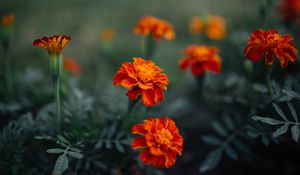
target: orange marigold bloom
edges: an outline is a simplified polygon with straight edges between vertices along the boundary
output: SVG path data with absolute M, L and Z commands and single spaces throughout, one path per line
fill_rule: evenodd
M 145 36 L 151 35 L 156 39 L 164 38 L 168 40 L 171 40 L 175 38 L 175 33 L 172 26 L 169 22 L 163 20 L 150 16 L 143 16 L 137 24 L 134 29 L 134 33 L 138 35 Z
M 142 102 L 147 106 L 151 106 L 163 100 L 164 96 L 163 91 L 167 90 L 168 80 L 167 75 L 163 73 L 163 71 L 160 67 L 156 66 L 154 62 L 149 60 L 145 60 L 141 58 L 135 57 L 133 59 L 133 63 L 128 62 L 124 62 L 117 73 L 113 79 L 115 85 L 120 85 L 128 89 L 127 96 L 132 100 L 136 99 L 141 93 L 142 97 Z
M 296 19 L 300 17 L 300 1 L 298 0 L 282 0 L 280 6 L 279 5 L 279 10 L 284 18 L 284 19 L 288 20 L 292 20 Z
M 50 37 L 43 37 L 42 39 L 38 39 L 33 42 L 33 45 L 36 46 L 43 48 L 47 50 L 49 54 L 60 54 L 62 50 L 65 46 L 71 39 L 71 38 L 65 35 L 54 35 Z
M 80 66 L 75 59 L 71 58 L 64 58 L 63 61 L 64 69 L 71 73 L 72 74 L 76 76 L 81 74 L 81 68 Z
M 178 128 L 177 128 L 175 123 L 171 118 L 165 117 L 167 118 L 151 118 L 144 120 L 144 124 L 137 124 L 132 127 L 132 133 L 140 135 L 140 137 L 135 138 L 132 142 L 132 149 L 142 149 L 139 156 L 142 161 L 147 165 L 152 164 L 156 167 L 168 168 L 175 164 L 177 154 L 181 155 L 183 148 L 183 139 L 179 132 Z
M 101 39 L 104 41 L 110 41 L 114 38 L 115 34 L 114 30 L 112 28 L 108 28 L 104 30 L 101 32 Z
M 202 32 L 204 25 L 204 24 L 200 17 L 194 16 L 196 17 L 191 18 L 189 24 L 189 32 L 193 35 L 198 35 Z
M 209 39 L 217 40 L 225 38 L 226 34 L 226 23 L 224 19 L 220 16 L 212 15 L 214 16 L 209 16 L 207 19 L 206 34 Z
M 288 61 L 295 62 L 296 60 L 297 50 L 295 47 L 294 43 L 292 42 L 293 38 L 289 35 L 281 35 L 275 30 L 269 30 L 265 31 L 261 29 L 259 29 L 252 33 L 248 40 L 248 45 L 245 47 L 244 52 L 245 56 L 252 61 L 259 61 L 263 56 L 267 65 L 272 65 L 273 63 L 274 58 L 275 54 L 276 56 L 279 60 L 282 67 L 287 67 L 288 63 Z
M 2 26 L 9 27 L 13 25 L 15 21 L 15 14 L 7 14 L 9 15 L 4 15 L 2 18 L 1 22 Z
M 190 66 L 191 70 L 194 75 L 199 76 L 203 74 L 205 70 L 206 71 L 214 73 L 219 73 L 221 70 L 221 60 L 218 54 L 218 49 L 214 47 L 210 47 L 205 45 L 192 45 L 187 47 L 184 51 L 185 57 L 181 59 L 179 64 L 180 64 L 181 69 L 184 70 Z

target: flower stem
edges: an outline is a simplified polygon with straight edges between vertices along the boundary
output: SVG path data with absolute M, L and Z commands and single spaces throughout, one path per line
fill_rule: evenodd
M 59 134 L 61 131 L 61 117 L 60 102 L 60 78 L 58 77 L 55 82 L 56 89 L 55 92 L 56 109 L 57 117 L 57 133 Z
M 153 35 L 147 35 L 149 36 L 145 38 L 144 48 L 145 52 L 145 58 L 148 59 L 152 58 L 154 56 L 155 46 L 155 41 L 152 36 Z
M 5 69 L 4 67 L 5 71 L 5 78 L 6 90 L 7 100 L 10 101 L 12 99 L 13 91 L 12 74 L 11 69 L 10 60 L 7 53 L 5 53 L 4 63 Z
M 128 113 L 127 111 L 128 115 L 130 115 L 133 109 L 137 103 L 138 103 L 139 99 L 133 100 L 129 99 L 128 106 Z
M 271 96 L 273 95 L 273 91 L 272 86 L 271 77 L 272 71 L 274 66 L 272 65 L 268 67 L 267 68 L 266 75 L 266 79 L 268 90 Z

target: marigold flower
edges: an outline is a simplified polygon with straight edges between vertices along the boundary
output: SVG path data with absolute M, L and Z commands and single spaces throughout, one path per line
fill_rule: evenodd
M 189 32 L 193 35 L 198 35 L 202 32 L 204 25 L 204 24 L 200 17 L 194 16 L 196 17 L 191 18 L 189 24 Z
M 152 38 L 159 39 L 164 38 L 168 40 L 171 40 L 175 38 L 175 33 L 172 26 L 169 22 L 163 20 L 150 16 L 143 16 L 137 24 L 134 29 L 134 33 L 138 35 L 145 36 L 147 36 L 151 34 L 154 37 Z
M 33 42 L 33 45 L 36 46 L 43 48 L 47 50 L 49 54 L 60 54 L 62 50 L 65 46 L 71 39 L 71 38 L 65 35 L 54 35 L 50 37 L 43 37 L 42 39 L 38 39 Z
M 140 135 L 140 137 L 135 138 L 132 142 L 132 149 L 142 149 L 139 156 L 142 161 L 147 165 L 152 164 L 156 167 L 168 168 L 175 164 L 177 154 L 181 155 L 183 148 L 183 139 L 179 132 L 178 128 L 177 128 L 175 123 L 171 118 L 165 117 L 167 118 L 149 118 L 145 120 L 143 124 L 137 124 L 132 127 L 132 134 Z
M 192 73 L 196 76 L 200 76 L 206 71 L 214 73 L 219 73 L 221 70 L 221 60 L 218 54 L 218 49 L 214 47 L 210 47 L 205 45 L 192 45 L 187 47 L 184 51 L 185 57 L 181 59 L 179 64 L 180 64 L 181 69 L 184 70 L 188 68 L 190 65 Z
M 248 45 L 245 47 L 244 52 L 245 56 L 252 61 L 257 61 L 263 57 L 264 57 L 265 61 L 267 65 L 271 65 L 273 64 L 274 56 L 276 55 L 280 62 L 282 68 L 283 67 L 284 68 L 288 66 L 288 61 L 295 62 L 296 60 L 297 50 L 295 47 L 294 43 L 292 42 L 293 38 L 289 35 L 281 35 L 275 30 L 269 30 L 265 31 L 261 29 L 259 29 L 252 33 L 248 40 Z
M 220 16 L 212 15 L 214 16 L 209 16 L 207 19 L 206 34 L 208 38 L 213 40 L 217 40 L 225 38 L 226 34 L 226 23 L 224 19 Z
M 108 28 L 104 30 L 101 32 L 101 39 L 104 41 L 110 41 L 114 38 L 115 34 L 114 30 L 112 28 Z
M 284 18 L 284 19 L 288 20 L 292 20 L 296 19 L 300 17 L 300 1 L 298 0 L 282 0 L 280 6 L 279 5 L 279 10 L 282 15 Z
M 113 79 L 115 85 L 120 85 L 128 89 L 127 96 L 132 100 L 136 99 L 141 93 L 142 97 L 142 102 L 147 106 L 151 106 L 163 100 L 164 96 L 163 91 L 167 90 L 168 80 L 167 75 L 163 73 L 163 71 L 160 67 L 156 66 L 154 62 L 149 60 L 145 60 L 141 58 L 135 57 L 133 59 L 133 63 L 128 62 L 124 62 L 117 73 Z
M 13 25 L 15 21 L 15 14 L 6 14 L 8 15 L 4 15 L 1 20 L 1 24 L 2 26 L 9 27 Z
M 76 76 L 80 75 L 81 73 L 81 68 L 80 66 L 75 59 L 71 58 L 67 58 L 69 57 L 63 59 L 63 61 L 64 69 L 71 73 L 72 74 Z

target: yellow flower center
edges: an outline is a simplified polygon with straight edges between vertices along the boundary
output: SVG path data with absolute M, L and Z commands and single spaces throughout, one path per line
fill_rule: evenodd
M 157 132 L 156 136 L 156 140 L 158 143 L 158 145 L 166 144 L 170 143 L 170 142 L 173 138 L 173 136 L 170 131 L 164 128 L 158 131 Z
M 154 75 L 157 73 L 153 64 L 139 64 L 141 65 L 136 65 L 135 68 L 137 75 L 138 79 L 143 82 L 147 82 L 152 80 Z
M 279 34 L 271 34 L 271 35 L 267 37 L 267 43 L 269 44 L 281 42 L 283 39 Z

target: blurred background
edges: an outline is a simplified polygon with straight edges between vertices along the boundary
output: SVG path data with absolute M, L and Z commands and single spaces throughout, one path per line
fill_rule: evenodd
M 145 115 L 150 116 L 169 116 L 175 119 L 184 139 L 184 149 L 183 156 L 179 157 L 175 166 L 162 172 L 174 175 L 186 174 L 190 175 L 199 174 L 199 167 L 211 148 L 202 142 L 201 137 L 205 134 L 213 132 L 211 128 L 211 122 L 226 115 L 234 115 L 238 123 L 251 112 L 242 106 L 243 100 L 238 98 L 239 104 L 229 101 L 243 93 L 248 76 L 245 72 L 243 51 L 250 33 L 261 27 L 261 13 L 262 0 L 155 0 L 148 1 L 144 0 L 28 0 L 0 0 L 0 16 L 11 12 L 16 15 L 10 50 L 14 75 L 24 74 L 17 80 L 29 85 L 33 77 L 38 79 L 39 75 L 47 75 L 47 53 L 35 48 L 32 44 L 35 39 L 56 34 L 65 34 L 71 37 L 71 41 L 64 49 L 63 56 L 74 58 L 80 64 L 82 72 L 76 79 L 80 88 L 94 98 L 100 116 L 116 118 L 127 109 L 127 98 L 125 89 L 114 86 L 112 79 L 123 61 L 128 61 L 137 56 L 143 57 L 144 53 L 142 48 L 143 38 L 133 34 L 133 29 L 140 17 L 150 15 L 169 21 L 173 26 L 176 33 L 176 39 L 172 41 L 160 40 L 157 44 L 153 60 L 162 68 L 169 77 L 170 83 L 163 102 Z M 233 160 L 223 157 L 220 164 L 212 171 L 202 173 L 211 175 L 272 174 L 299 174 L 299 157 L 295 157 L 292 152 L 296 151 L 299 156 L 299 149 L 293 145 L 285 148 L 281 145 L 274 145 L 267 148 L 253 140 L 251 147 L 249 142 L 245 142 L 246 146 L 257 152 L 241 155 L 241 161 Z M 211 92 L 205 92 L 208 98 L 214 99 L 212 103 L 204 104 L 196 98 L 199 94 L 196 80 L 190 71 L 182 72 L 177 64 L 183 56 L 182 52 L 185 47 L 196 43 L 204 43 L 218 47 L 222 62 L 222 74 L 218 75 L 208 74 L 205 78 L 206 86 Z M 191 17 L 196 16 L 205 17 L 209 15 L 219 15 L 225 19 L 227 27 L 226 39 L 211 41 L 191 35 L 188 28 Z M 270 26 L 284 33 L 290 31 L 283 23 L 278 11 L 279 1 L 273 1 L 268 18 Z M 255 75 L 261 75 L 263 64 L 257 63 Z M 264 77 L 258 76 L 253 76 L 255 81 L 264 83 Z M 293 35 L 298 46 L 299 32 L 295 31 Z M 275 78 L 299 67 L 293 67 L 288 71 L 274 75 Z M 228 108 L 235 108 L 237 113 L 227 110 Z M 271 156 L 274 152 L 278 153 L 276 157 Z M 102 111 L 102 105 L 106 105 L 106 109 Z M 38 84 L 31 88 L 39 89 Z

